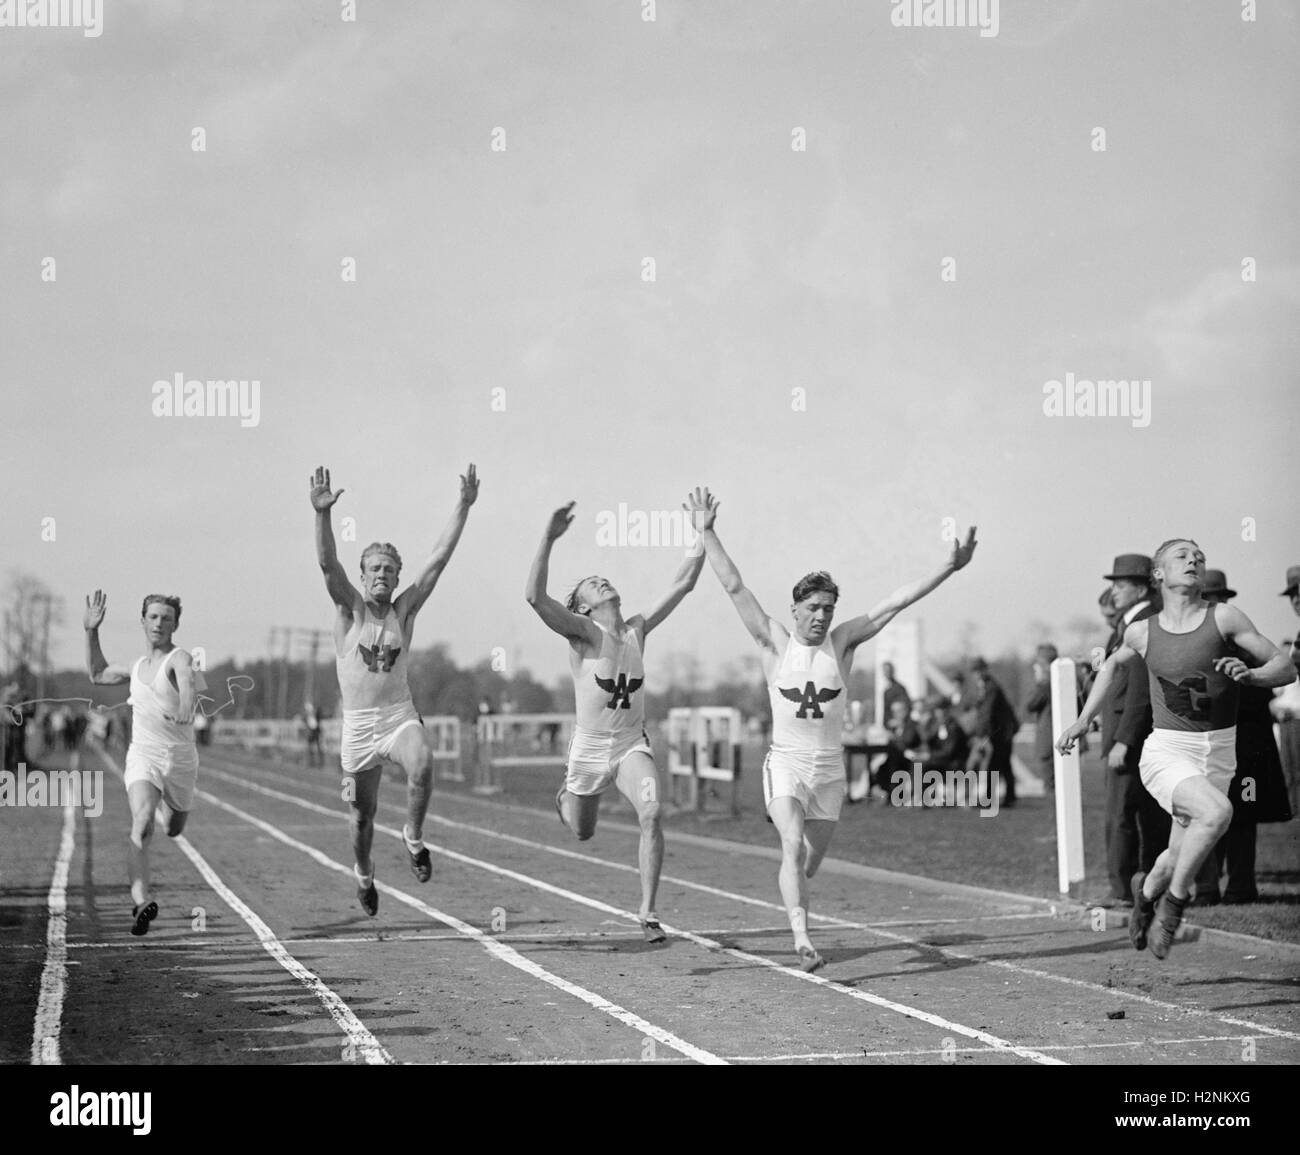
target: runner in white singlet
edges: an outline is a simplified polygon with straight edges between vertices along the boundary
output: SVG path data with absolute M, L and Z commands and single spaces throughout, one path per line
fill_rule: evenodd
M 884 628 L 897 614 L 929 593 L 970 561 L 976 545 L 973 527 L 963 545 L 955 541 L 951 558 L 935 576 L 900 588 L 866 614 L 830 629 L 840 592 L 828 573 L 808 573 L 794 586 L 792 602 L 793 632 L 768 615 L 745 585 L 713 529 L 718 502 L 707 489 L 696 489 L 683 506 L 692 516 L 710 563 L 760 649 L 773 715 L 772 748 L 764 762 L 763 781 L 768 814 L 780 834 L 782 854 L 778 883 L 789 917 L 801 969 L 811 973 L 825 964 L 813 945 L 807 931 L 808 883 L 821 864 L 838 820 L 845 791 L 842 730 L 846 684 L 856 648 Z
M 128 870 L 133 905 L 131 934 L 144 936 L 159 910 L 151 895 L 149 849 L 157 813 L 169 838 L 182 833 L 195 795 L 198 765 L 193 722 L 204 681 L 188 652 L 174 646 L 172 639 L 182 611 L 179 597 L 149 594 L 142 603 L 141 622 L 148 651 L 128 669 L 110 664 L 103 655 L 97 631 L 106 614 L 106 599 L 101 589 L 86 599 L 84 622 L 87 644 L 87 665 L 92 683 L 103 685 L 130 683 L 129 703 L 132 708 L 132 738 L 126 755 L 124 780 L 133 817 L 128 845 Z
M 583 841 L 595 834 L 600 795 L 613 784 L 635 808 L 641 831 L 638 857 L 641 882 L 640 922 L 645 940 L 655 944 L 667 938 L 654 911 L 664 848 L 660 817 L 660 782 L 645 729 L 643 653 L 646 635 L 661 624 L 696 583 L 703 565 L 703 551 L 693 550 L 679 570 L 668 593 L 651 613 L 622 619 L 620 595 L 606 579 L 594 575 L 577 584 L 564 606 L 547 594 L 549 555 L 554 542 L 572 524 L 573 501 L 552 514 L 529 576 L 526 599 L 549 628 L 569 640 L 571 671 L 575 685 L 576 723 L 564 782 L 555 798 L 561 822 Z
M 460 498 L 449 522 L 413 585 L 394 598 L 402 562 L 397 550 L 389 543 L 373 542 L 361 556 L 361 592 L 353 587 L 339 562 L 329 512 L 343 491 L 331 492 L 329 471 L 320 466 L 311 480 L 311 502 L 316 514 L 316 548 L 328 591 L 336 607 L 335 629 L 336 665 L 342 704 L 341 755 L 345 797 L 351 804 L 350 820 L 358 900 L 368 916 L 377 915 L 378 901 L 371 851 L 383 760 L 402 766 L 408 781 L 408 813 L 403 835 L 411 871 L 422 884 L 431 877 L 431 855 L 423 840 L 423 827 L 432 789 L 432 761 L 420 717 L 414 707 L 408 677 L 408 664 L 416 615 L 433 590 L 457 545 L 478 491 L 477 471 L 472 463 L 460 480 Z

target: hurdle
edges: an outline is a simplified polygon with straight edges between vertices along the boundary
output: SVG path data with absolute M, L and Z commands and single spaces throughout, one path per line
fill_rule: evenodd
M 536 714 L 496 714 L 479 716 L 475 730 L 474 780 L 471 790 L 475 794 L 490 795 L 500 793 L 502 789 L 499 772 L 501 767 L 528 767 L 545 768 L 567 765 L 567 752 L 572 736 L 575 720 L 573 715 L 561 713 L 540 713 Z
M 1067 756 L 1053 748 L 1058 865 L 1058 886 L 1061 894 L 1077 897 L 1085 877 L 1082 825 L 1079 746 L 1077 742 Z M 1051 705 L 1054 737 L 1078 719 L 1076 664 L 1070 658 L 1058 658 L 1050 664 Z
M 668 763 L 674 805 L 679 805 L 683 780 L 689 784 L 687 807 L 701 814 L 704 810 L 707 791 L 701 787 L 705 781 L 724 781 L 732 784 L 730 810 L 732 817 L 740 816 L 739 789 L 741 770 L 741 715 L 738 709 L 726 707 L 680 707 L 670 709 L 667 717 Z

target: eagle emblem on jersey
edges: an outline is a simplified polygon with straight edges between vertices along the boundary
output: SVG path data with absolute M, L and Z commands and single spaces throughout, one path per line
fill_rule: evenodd
M 359 643 L 358 650 L 369 671 L 374 672 L 390 672 L 401 651 L 401 647 L 393 647 L 386 645 L 378 645 L 372 648 Z
M 1209 721 L 1211 716 L 1210 707 L 1211 698 L 1207 691 L 1207 678 L 1203 673 L 1182 679 L 1177 685 L 1158 675 L 1166 706 L 1174 713 L 1190 721 L 1204 722 Z
M 842 688 L 818 690 L 813 681 L 808 681 L 802 691 L 795 688 L 778 687 L 782 696 L 788 700 L 800 703 L 800 707 L 796 714 L 798 719 L 807 719 L 811 710 L 811 718 L 822 719 L 824 715 L 821 709 L 821 704 L 831 701 L 842 693 Z
M 631 709 L 630 697 L 643 685 L 644 678 L 635 678 L 629 679 L 625 673 L 619 673 L 617 680 L 594 676 L 594 680 L 600 689 L 611 694 L 611 698 L 606 704 L 606 709 Z

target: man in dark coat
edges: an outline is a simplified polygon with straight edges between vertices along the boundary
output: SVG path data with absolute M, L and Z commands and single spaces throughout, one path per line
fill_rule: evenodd
M 1016 791 L 1011 759 L 1014 738 L 1019 728 L 1019 721 L 1002 687 L 993 677 L 987 663 L 981 657 L 972 661 L 971 672 L 977 697 L 975 729 L 974 733 L 987 759 L 985 767 L 990 774 L 999 774 L 1006 788 L 1001 806 L 1007 809 L 1016 806 Z
M 1148 872 L 1169 841 L 1170 819 L 1143 786 L 1138 771 L 1143 745 L 1153 726 L 1147 671 L 1140 658 L 1127 668 L 1121 666 L 1101 711 L 1102 734 L 1101 751 L 1107 782 L 1105 836 L 1110 899 L 1117 905 L 1132 906 L 1131 879 L 1139 870 Z M 1111 582 L 1111 602 L 1118 616 L 1106 650 L 1107 658 L 1121 645 L 1124 631 L 1132 622 L 1154 616 L 1159 608 L 1153 598 L 1150 557 L 1140 554 L 1119 555 L 1106 579 Z
M 1057 648 L 1048 642 L 1037 647 L 1033 670 L 1035 682 L 1034 689 L 1026 705 L 1026 712 L 1036 718 L 1033 768 L 1043 781 L 1046 791 L 1054 791 L 1054 733 L 1051 704 L 1050 666 L 1059 656 Z

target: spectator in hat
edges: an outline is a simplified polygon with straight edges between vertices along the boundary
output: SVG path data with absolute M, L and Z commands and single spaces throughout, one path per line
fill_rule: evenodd
M 1271 705 L 1271 712 L 1279 724 L 1282 763 L 1286 780 L 1289 805 L 1293 814 L 1300 811 L 1300 717 L 1300 683 L 1292 683 L 1282 689 Z M 1287 597 L 1296 615 L 1300 618 L 1300 565 L 1288 567 L 1286 574 L 1286 587 L 1280 596 Z M 1296 636 L 1291 649 L 1292 660 L 1300 670 L 1300 635 Z
M 1224 903 L 1250 903 L 1258 900 L 1255 876 L 1256 828 L 1259 822 L 1285 822 L 1293 817 L 1269 709 L 1273 694 L 1269 689 L 1241 684 L 1236 729 L 1236 769 L 1227 795 L 1234 809 L 1230 827 L 1205 862 L 1196 880 L 1196 905 L 1214 905 L 1220 901 L 1220 875 L 1226 866 L 1227 878 L 1221 895 Z M 1229 588 L 1223 570 L 1207 569 L 1201 593 L 1206 602 L 1221 604 L 1236 596 L 1237 592 Z M 1235 655 L 1250 663 L 1248 657 L 1234 650 Z
M 1153 726 L 1147 670 L 1140 658 L 1114 680 L 1101 711 L 1102 734 L 1101 753 L 1107 782 L 1105 839 L 1110 898 L 1115 905 L 1132 906 L 1131 879 L 1138 871 L 1149 871 L 1169 841 L 1170 819 L 1142 785 L 1139 770 L 1142 747 Z M 1103 577 L 1110 582 L 1111 602 L 1117 618 L 1105 651 L 1107 658 L 1119 648 L 1128 625 L 1159 613 L 1152 594 L 1151 559 L 1142 553 L 1116 556 L 1111 573 Z
M 1051 705 L 1050 666 L 1059 656 L 1057 648 L 1048 642 L 1037 647 L 1033 665 L 1034 689 L 1026 705 L 1026 711 L 1036 719 L 1033 767 L 1043 781 L 1047 791 L 1054 791 L 1054 736 Z

